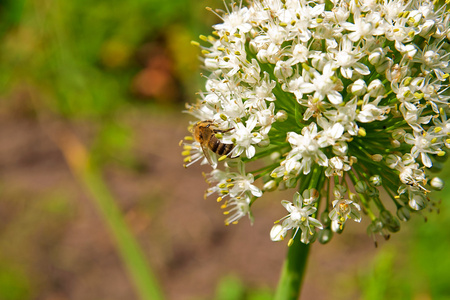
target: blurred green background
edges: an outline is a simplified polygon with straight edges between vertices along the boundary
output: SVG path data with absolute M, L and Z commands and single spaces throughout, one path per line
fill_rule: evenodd
M 201 34 L 208 34 L 212 24 L 220 21 L 204 7 L 224 7 L 220 1 L 173 0 L 169 1 L 141 0 L 116 1 L 0 0 L 0 300 L 39 299 L 61 300 L 66 299 L 271 299 L 286 250 L 286 244 L 269 242 L 268 235 L 272 222 L 285 213 L 279 203 L 283 195 L 270 195 L 255 208 L 256 224 L 252 226 L 245 220 L 237 226 L 225 227 L 218 205 L 211 199 L 203 200 L 204 183 L 200 172 L 209 172 L 207 165 L 183 169 L 178 141 L 186 134 L 189 117 L 181 113 L 185 102 L 193 102 L 202 82 L 197 48 L 189 44 Z M 441 213 L 425 213 L 429 222 L 417 216 L 387 242 L 381 242 L 377 250 L 361 225 L 349 226 L 346 233 L 325 245 L 314 245 L 302 296 L 311 299 L 450 299 L 450 204 L 447 190 L 439 195 Z

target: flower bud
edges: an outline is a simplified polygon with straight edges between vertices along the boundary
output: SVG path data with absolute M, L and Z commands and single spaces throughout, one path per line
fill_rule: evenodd
M 324 227 L 329 227 L 331 223 L 331 220 L 329 216 L 329 212 L 328 211 L 324 211 L 324 213 L 323 211 L 320 217 L 320 219 Z
M 350 200 L 356 203 L 357 202 L 359 201 L 359 198 L 357 194 L 350 192 L 349 193 L 349 200 Z
M 367 86 L 364 80 L 360 79 L 359 79 L 349 86 L 347 90 L 353 94 L 357 96 L 361 96 L 365 94 L 367 90 Z
M 289 77 L 292 76 L 293 72 L 292 66 L 284 61 L 278 61 L 274 69 L 274 75 L 279 79 L 284 79 Z
M 372 81 L 367 88 L 369 95 L 374 98 L 379 96 L 383 96 L 385 92 L 385 88 L 383 84 L 379 79 L 376 79 Z
M 283 110 L 279 110 L 276 114 L 275 116 L 275 120 L 279 122 L 283 122 L 287 120 L 288 116 L 287 112 Z
M 205 68 L 209 70 L 213 70 L 217 69 L 219 65 L 217 60 L 216 59 L 206 58 L 205 58 L 204 62 Z
M 430 21 L 426 21 L 422 26 L 422 28 L 419 34 L 421 36 L 424 38 L 429 35 L 429 32 L 434 25 L 435 27 L 435 22 Z
M 273 226 L 270 232 L 270 237 L 272 241 L 279 241 L 283 240 L 287 232 L 280 224 L 277 224 Z
M 337 184 L 339 185 L 335 185 L 334 194 L 335 197 L 338 198 L 343 198 L 347 190 L 343 185 Z
M 332 222 L 331 227 L 332 231 L 337 233 L 340 234 L 342 233 L 345 227 L 345 223 L 341 225 L 340 224 L 336 222 Z
M 355 186 L 355 189 L 357 193 L 359 193 L 364 194 L 367 190 L 368 187 L 366 182 L 364 181 L 358 181 Z
M 384 60 L 380 63 L 381 64 L 376 65 L 376 72 L 379 73 L 383 73 L 390 67 L 391 63 L 391 61 L 387 59 L 386 59 Z
M 381 186 L 382 182 L 382 179 L 380 175 L 374 175 L 370 177 L 369 182 L 373 187 L 376 187 Z
M 381 232 L 381 231 L 383 227 L 383 223 L 380 219 L 377 219 L 373 220 L 371 224 L 368 226 L 373 230 L 372 232 L 374 233 Z
M 430 182 L 430 186 L 434 189 L 438 191 L 442 190 L 444 186 L 444 181 L 438 177 L 434 177 Z
M 380 214 L 380 219 L 386 228 L 391 232 L 398 232 L 400 229 L 400 225 L 399 220 L 392 215 L 389 211 L 385 210 L 383 210 Z
M 373 65 L 378 65 L 382 60 L 384 56 L 380 51 L 375 51 L 371 53 L 368 58 L 369 62 Z
M 409 220 L 410 218 L 410 209 L 404 205 L 397 210 L 397 216 L 400 220 L 405 222 Z
M 422 194 L 416 193 L 412 193 L 409 197 L 409 201 L 408 203 L 411 208 L 415 210 L 421 210 L 426 207 L 427 203 L 426 202 L 426 196 L 425 196 Z
M 399 156 L 392 154 L 388 154 L 386 158 L 386 163 L 389 167 L 393 169 L 401 162 L 401 158 Z
M 401 145 L 401 143 L 397 140 L 391 140 L 391 146 L 395 148 L 399 148 Z
M 392 133 L 392 138 L 396 140 L 402 139 L 406 133 L 404 129 L 395 129 Z
M 306 244 L 311 243 L 312 243 L 317 239 L 318 235 L 317 231 L 313 230 L 312 233 L 313 234 L 308 234 L 306 238 L 307 239 L 301 239 L 302 242 Z
M 379 190 L 372 186 L 369 186 L 366 193 L 367 193 L 368 196 L 373 197 L 378 197 L 379 195 Z
M 258 143 L 256 144 L 260 147 L 266 147 L 270 144 L 270 140 L 268 136 L 266 135 L 267 136 L 263 136 L 261 141 Z
M 318 240 L 321 244 L 325 244 L 329 242 L 331 239 L 333 235 L 333 233 L 330 228 L 326 228 L 324 229 L 319 231 L 318 234 Z
M 254 40 L 253 40 L 249 42 L 249 49 L 251 53 L 255 54 L 257 53 L 259 49 L 258 49 L 257 45 Z
M 277 151 L 275 151 L 271 153 L 269 157 L 271 159 L 269 160 L 275 161 L 279 159 L 281 155 L 281 153 Z
M 383 158 L 383 156 L 379 154 L 375 154 L 371 156 L 371 159 L 376 162 L 380 162 Z
M 287 180 L 285 185 L 286 185 L 287 188 L 294 188 L 297 184 L 297 178 L 291 178 Z
M 272 180 L 270 180 L 264 184 L 263 189 L 265 191 L 272 191 L 276 190 L 278 185 L 277 185 L 276 181 Z
M 347 143 L 343 142 L 339 142 L 334 145 L 333 144 L 332 150 L 334 155 L 335 154 L 337 156 L 344 156 L 346 155 L 348 151 L 348 147 Z
M 267 54 L 268 56 L 267 50 L 263 49 L 260 49 L 257 54 L 256 56 L 258 61 L 265 64 L 269 62 L 268 61 Z

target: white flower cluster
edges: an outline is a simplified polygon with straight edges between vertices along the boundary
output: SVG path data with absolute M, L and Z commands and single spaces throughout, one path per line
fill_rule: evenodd
M 201 46 L 205 69 L 209 72 L 205 90 L 197 104 L 188 106 L 188 111 L 200 121 L 209 120 L 214 123 L 221 143 L 234 145 L 225 162 L 223 171 L 214 170 L 209 176 L 210 187 L 207 194 L 217 193 L 220 199 L 230 197 L 224 206 L 234 213 L 225 223 L 236 223 L 241 216 L 250 215 L 250 205 L 264 193 L 253 184 L 260 177 L 264 182 L 263 192 L 281 188 L 294 188 L 300 191 L 318 191 L 316 201 L 306 204 L 296 196 L 293 203 L 281 202 L 289 213 L 282 223 L 274 226 L 271 234 L 272 240 L 280 240 L 289 229 L 302 230 L 302 242 L 308 243 L 319 236 L 319 241 L 327 242 L 333 232 L 341 232 L 348 219 L 360 220 L 360 206 L 372 221 L 369 232 L 386 235 L 399 229 L 399 220 L 409 220 L 409 213 L 425 208 L 430 201 L 427 195 L 431 189 L 441 189 L 443 185 L 440 179 L 429 180 L 428 168 L 439 168 L 450 145 L 449 99 L 450 47 L 450 16 L 447 6 L 424 0 L 346 0 L 342 1 L 260 0 L 243 7 L 242 3 L 231 3 L 225 12 L 214 11 L 224 22 L 214 26 L 213 36 L 199 36 L 206 46 Z M 191 138 L 184 142 L 186 162 L 202 159 L 206 163 L 202 145 Z M 386 198 L 392 200 L 397 208 L 397 218 L 385 209 Z M 243 165 L 260 160 L 257 170 L 245 173 Z M 314 217 L 318 216 L 319 208 L 323 210 L 318 222 Z

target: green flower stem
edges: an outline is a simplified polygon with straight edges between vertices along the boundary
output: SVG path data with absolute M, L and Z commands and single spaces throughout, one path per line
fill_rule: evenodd
M 124 219 L 124 217 L 117 204 L 103 180 L 100 173 L 96 169 L 90 168 L 81 173 L 81 180 L 96 205 L 99 212 L 113 240 L 131 280 L 135 287 L 140 299 L 147 299 L 160 300 L 164 299 L 156 279 L 140 246 L 130 230 Z
M 115 199 L 103 179 L 100 171 L 97 167 L 93 165 L 88 153 L 82 144 L 81 144 L 74 135 L 66 134 L 65 139 L 57 138 L 60 147 L 74 176 L 86 191 L 95 205 L 99 214 L 108 230 L 126 269 L 140 299 L 164 300 L 164 298 L 157 281 L 138 242 L 127 225 Z
M 310 248 L 310 244 L 305 244 L 300 241 L 300 235 L 297 235 L 296 239 L 292 245 L 288 249 L 287 258 L 283 266 L 280 279 L 277 290 L 275 296 L 274 300 L 298 300 L 300 295 L 301 287 L 306 268 L 307 260 Z

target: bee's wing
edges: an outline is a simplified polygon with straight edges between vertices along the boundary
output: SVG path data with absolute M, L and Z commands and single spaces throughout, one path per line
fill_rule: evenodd
M 206 146 L 202 144 L 201 145 L 202 150 L 209 164 L 215 169 L 217 166 L 217 160 L 214 154 L 210 153 L 213 152 Z

